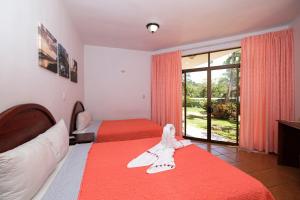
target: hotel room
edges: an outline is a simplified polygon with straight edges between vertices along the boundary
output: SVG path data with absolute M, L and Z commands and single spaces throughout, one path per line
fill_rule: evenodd
M 114 199 L 131 200 L 155 199 L 172 200 L 300 200 L 300 0 L 229 0 L 225 1 L 191 0 L 140 1 L 136 0 L 29 0 L 25 1 L 7 0 L 1 2 L 0 13 L 1 30 L 0 91 L 0 200 L 110 200 Z

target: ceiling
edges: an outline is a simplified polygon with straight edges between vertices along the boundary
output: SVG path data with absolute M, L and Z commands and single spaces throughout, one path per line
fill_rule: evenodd
M 69 14 L 84 44 L 142 50 L 156 50 L 186 44 L 214 39 L 273 27 L 289 23 L 299 15 L 300 5 L 300 0 L 192 0 L 153 0 L 149 1 L 145 0 L 64 0 L 66 10 Z M 149 33 L 144 25 L 150 22 L 156 22 L 160 24 L 160 28 L 157 33 L 153 34 Z

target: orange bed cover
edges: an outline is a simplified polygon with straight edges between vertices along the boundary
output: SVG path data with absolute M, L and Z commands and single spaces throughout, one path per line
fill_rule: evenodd
M 89 153 L 78 199 L 83 200 L 90 200 L 94 199 L 101 200 L 110 200 L 114 199 L 131 200 L 142 200 L 146 199 L 153 200 L 223 200 L 228 199 L 233 200 L 237 199 L 242 200 L 273 200 L 271 193 L 258 181 L 250 176 L 194 145 L 176 151 L 175 156 L 176 168 L 170 171 L 154 174 L 146 174 L 147 167 L 135 168 L 129 169 L 126 167 L 128 162 L 155 144 L 159 142 L 160 138 L 149 138 L 147 139 L 115 142 L 99 143 L 93 145 Z
M 98 131 L 97 136 L 97 142 L 121 141 L 128 140 L 141 139 L 143 138 L 158 137 L 162 135 L 162 127 L 157 124 L 149 120 L 145 119 L 130 119 L 128 120 L 104 120 L 101 125 Z

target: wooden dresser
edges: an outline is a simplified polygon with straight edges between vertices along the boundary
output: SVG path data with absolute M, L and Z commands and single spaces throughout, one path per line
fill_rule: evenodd
M 281 165 L 285 165 L 289 166 L 298 167 L 300 166 L 300 122 L 294 122 L 279 120 L 278 123 L 278 164 Z

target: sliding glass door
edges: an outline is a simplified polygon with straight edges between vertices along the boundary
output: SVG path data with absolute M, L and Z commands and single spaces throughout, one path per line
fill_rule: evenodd
M 183 124 L 183 128 L 184 136 L 188 138 L 204 140 L 225 143 L 238 144 L 239 104 L 239 74 L 240 48 L 233 49 L 196 55 L 185 56 L 182 60 L 183 66 Z
M 198 71 L 196 72 L 189 72 L 185 73 L 186 87 L 186 108 L 185 106 L 186 112 L 186 119 L 189 123 L 186 123 L 186 128 L 185 132 L 187 136 L 196 138 L 207 139 L 207 115 L 205 105 L 207 105 L 207 71 Z

